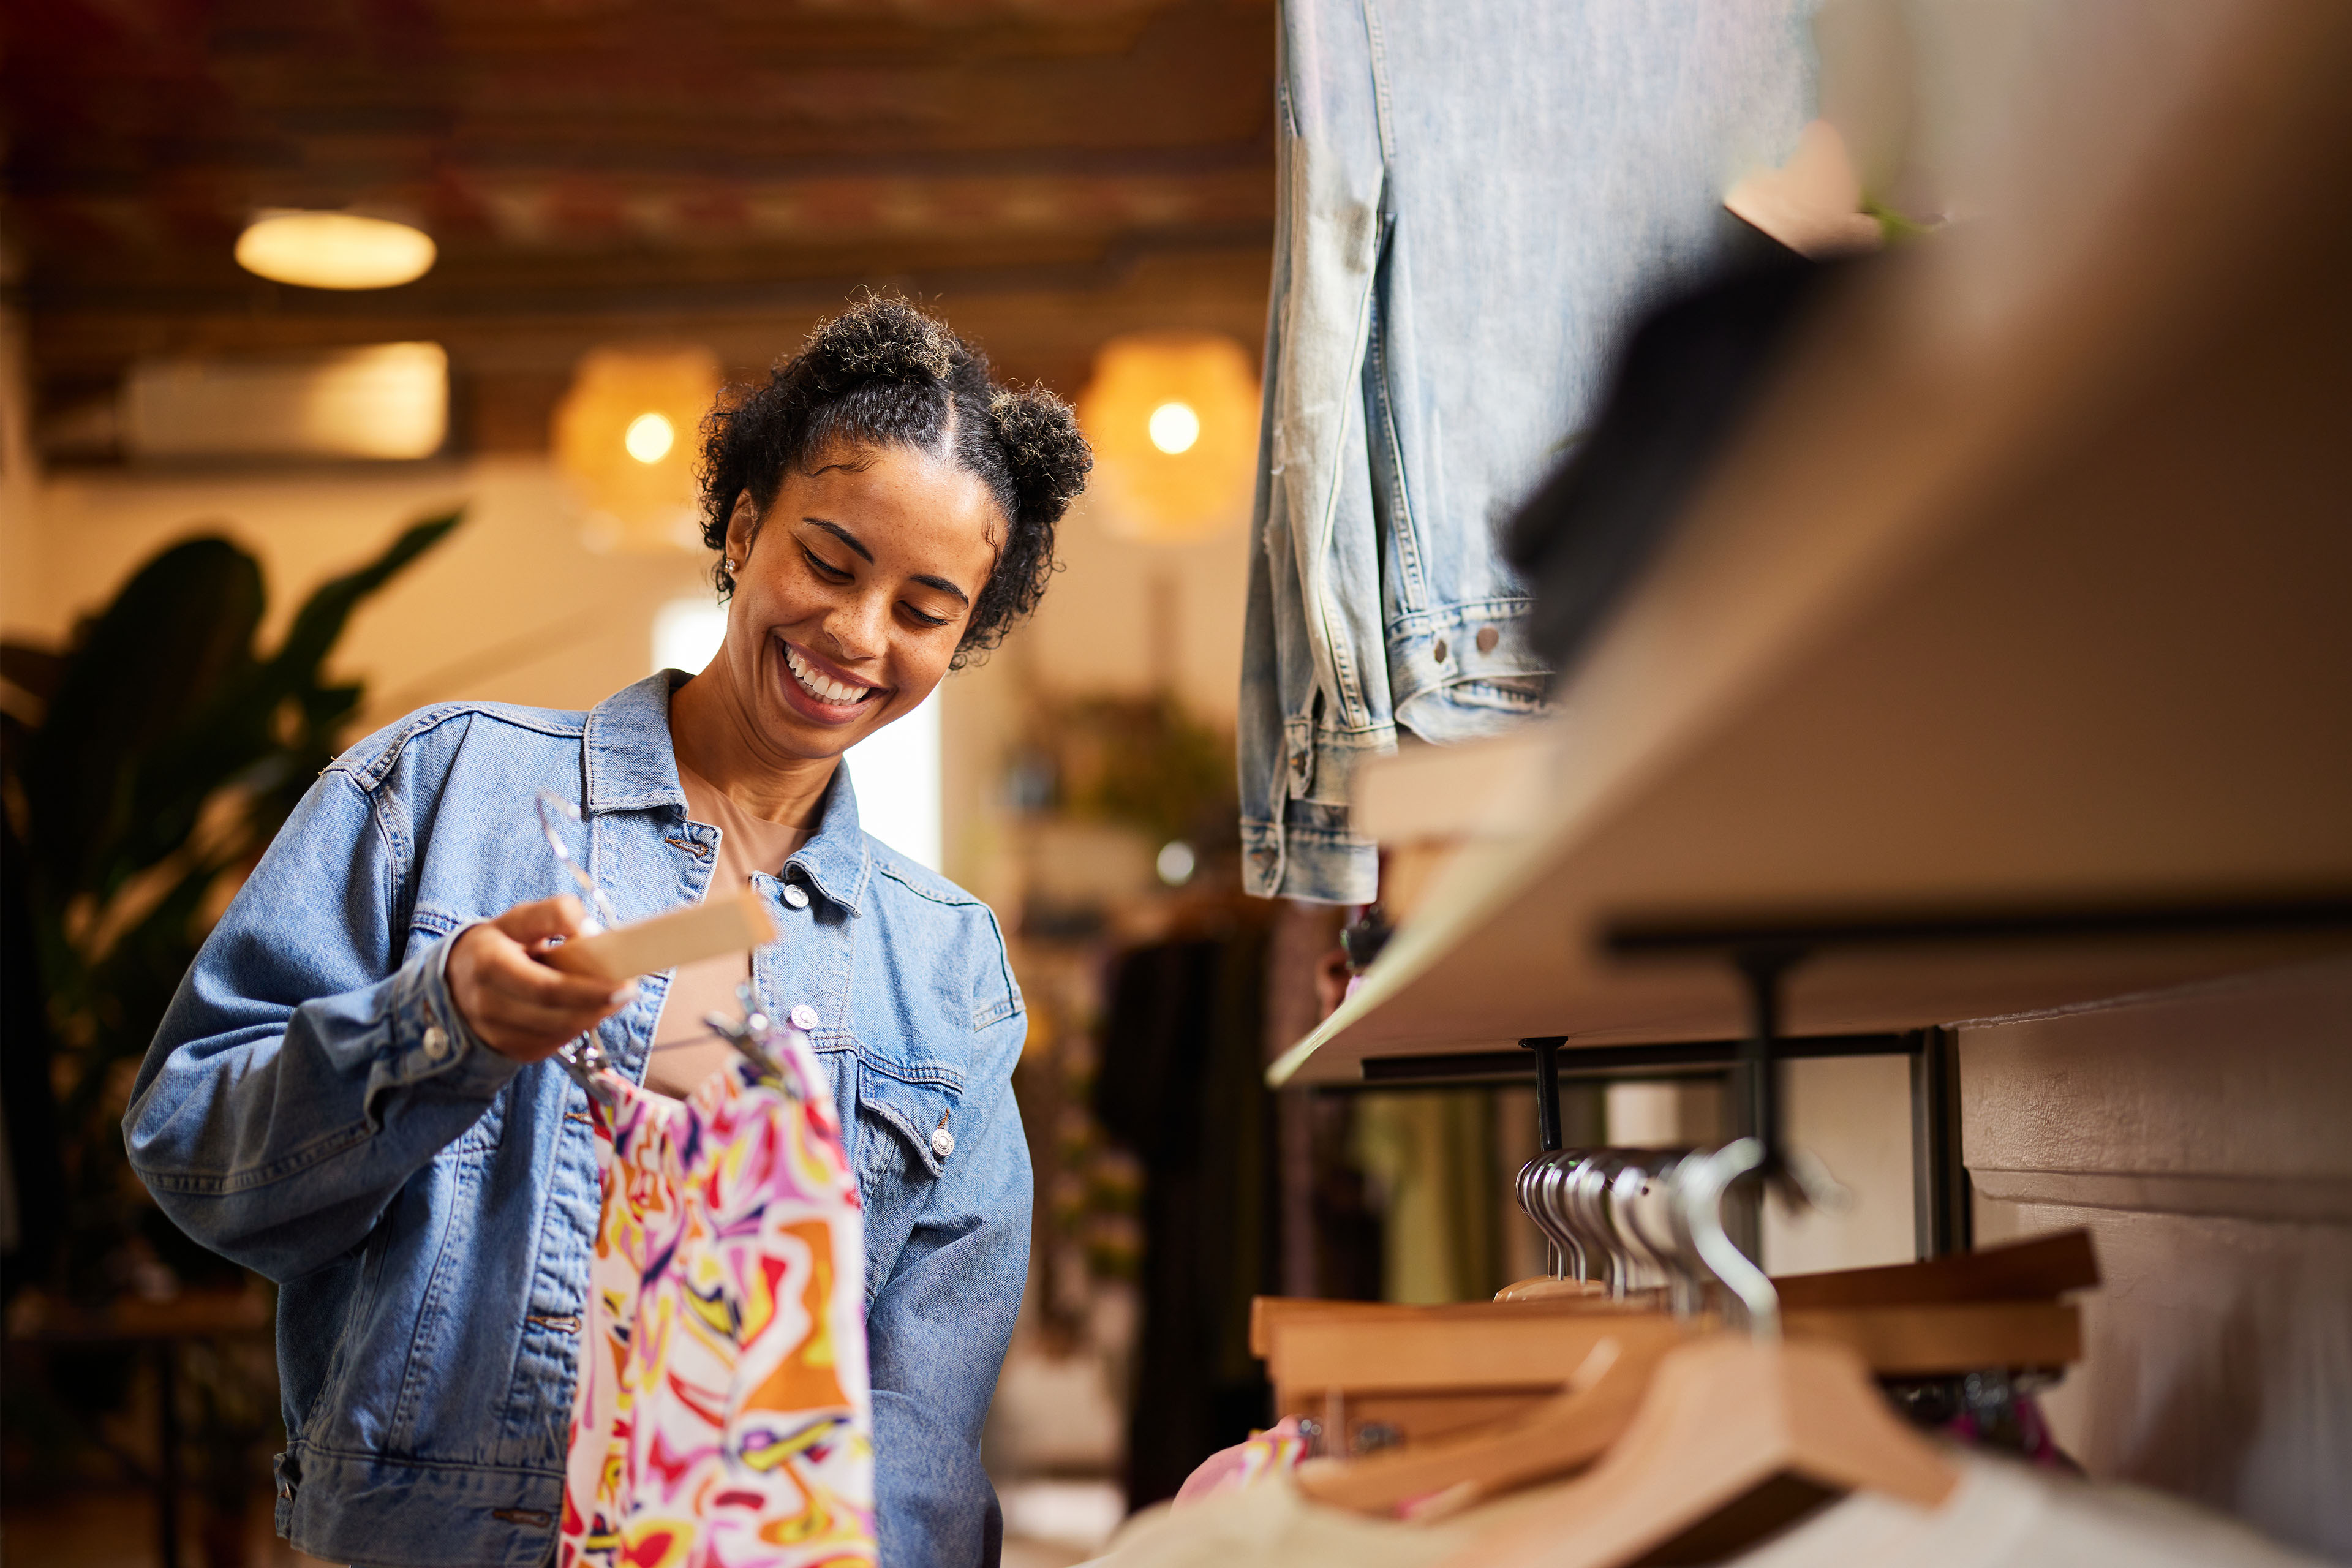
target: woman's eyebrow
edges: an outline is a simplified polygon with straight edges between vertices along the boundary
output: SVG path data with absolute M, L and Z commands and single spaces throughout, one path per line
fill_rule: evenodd
M 919 574 L 911 579 L 916 582 L 952 595 L 968 607 L 971 603 L 970 596 L 952 582 L 936 575 Z
M 831 533 L 869 563 L 874 563 L 875 557 L 869 549 L 853 534 L 835 522 L 819 517 L 804 515 L 803 521 Z M 929 574 L 917 574 L 912 581 L 952 595 L 968 607 L 971 602 L 969 595 L 953 582 L 940 576 Z
M 803 521 L 831 533 L 869 563 L 873 563 L 875 559 L 871 551 L 853 534 L 837 524 L 826 520 L 812 516 L 803 516 Z

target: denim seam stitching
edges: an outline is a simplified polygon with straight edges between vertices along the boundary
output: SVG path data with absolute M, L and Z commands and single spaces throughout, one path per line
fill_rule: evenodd
M 898 1131 L 916 1155 L 918 1163 L 936 1184 L 943 1175 L 943 1170 L 927 1135 L 913 1124 L 896 1108 L 882 1100 L 866 1100 L 862 1108 L 871 1111 Z
M 523 1474 L 560 1479 L 566 1474 L 565 1468 L 460 1460 L 422 1459 L 362 1450 L 346 1450 L 307 1440 L 289 1443 L 289 1448 L 300 1447 L 305 1454 L 414 1469 L 461 1470 L 491 1474 Z
M 215 1196 L 248 1193 L 304 1172 L 365 1141 L 370 1131 L 363 1121 L 329 1132 L 267 1164 L 245 1172 L 230 1171 L 205 1173 L 157 1172 L 133 1163 L 132 1169 L 151 1184 L 178 1193 Z
M 910 892 L 929 901 L 949 908 L 967 908 L 984 907 L 980 900 L 967 894 L 951 897 L 926 888 L 904 875 L 888 861 L 876 858 L 876 868 L 880 875 L 897 883 Z
M 811 1042 L 817 1051 L 848 1051 L 856 1056 L 859 1062 L 902 1084 L 948 1089 L 961 1099 L 966 1079 L 960 1070 L 944 1064 L 929 1068 L 884 1059 L 866 1047 L 852 1029 L 840 1029 L 824 1032 L 830 1045 Z
M 577 728 L 556 728 L 525 720 L 511 712 L 496 710 L 488 704 L 463 702 L 427 708 L 413 716 L 410 722 L 386 742 L 383 750 L 364 764 L 356 767 L 339 757 L 327 771 L 340 772 L 357 780 L 371 774 L 362 787 L 371 795 L 385 781 L 408 745 L 447 722 L 457 718 L 484 718 L 518 729 L 559 739 L 569 738 L 584 731 L 584 719 Z
M 1429 592 L 1420 549 L 1410 483 L 1396 426 L 1394 401 L 1389 391 L 1385 337 L 1375 326 L 1371 352 L 1381 438 L 1387 448 L 1389 466 L 1393 478 L 1392 516 L 1387 521 L 1396 545 L 1409 616 L 1430 613 Z M 1381 267 L 1385 268 L 1392 237 L 1393 218 L 1383 237 Z M 1372 421 L 1372 410 L 1367 409 L 1368 437 Z
M 452 1202 L 443 1218 L 436 1237 L 424 1296 L 417 1308 L 417 1329 L 411 1338 L 410 1350 L 401 1384 L 385 1426 L 388 1432 L 402 1432 L 413 1417 L 425 1379 L 424 1363 L 432 1358 L 419 1352 L 436 1329 L 440 1305 L 448 1293 L 447 1272 L 443 1266 L 450 1248 L 450 1234 L 464 1208 L 461 1202 Z M 461 1161 L 454 1175 L 460 1189 L 467 1185 L 468 1162 Z

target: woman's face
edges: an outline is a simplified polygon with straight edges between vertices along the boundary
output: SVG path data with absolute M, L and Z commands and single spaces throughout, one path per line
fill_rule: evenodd
M 730 521 L 727 552 L 737 564 L 722 661 L 741 706 L 761 740 L 785 756 L 830 758 L 920 704 L 944 676 L 996 558 L 1004 520 L 981 480 L 947 461 L 894 446 L 836 447 L 814 455 L 806 471 L 788 471 L 763 515 L 748 493 L 739 498 Z

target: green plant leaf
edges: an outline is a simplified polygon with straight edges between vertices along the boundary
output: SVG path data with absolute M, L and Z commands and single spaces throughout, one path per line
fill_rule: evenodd
M 89 627 L 67 664 L 42 725 L 26 748 L 22 777 L 32 831 L 27 845 L 44 897 L 61 900 L 115 880 L 116 848 L 135 818 L 131 780 L 139 758 L 250 669 L 252 635 L 261 617 L 264 599 L 260 568 L 250 555 L 225 539 L 208 536 L 176 544 L 142 567 Z

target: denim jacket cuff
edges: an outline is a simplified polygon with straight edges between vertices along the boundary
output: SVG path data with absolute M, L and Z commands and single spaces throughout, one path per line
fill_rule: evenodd
M 1338 904 L 1369 904 L 1378 898 L 1378 851 L 1376 844 L 1343 832 L 1245 818 L 1242 825 L 1244 890 L 1252 896 Z
M 492 1096 L 520 1071 L 522 1064 L 488 1047 L 467 1025 L 450 995 L 446 975 L 448 956 L 467 927 L 458 928 L 412 963 L 395 990 L 392 1034 L 393 1061 L 396 1081 L 404 1085 L 430 1079 L 458 1094 Z

